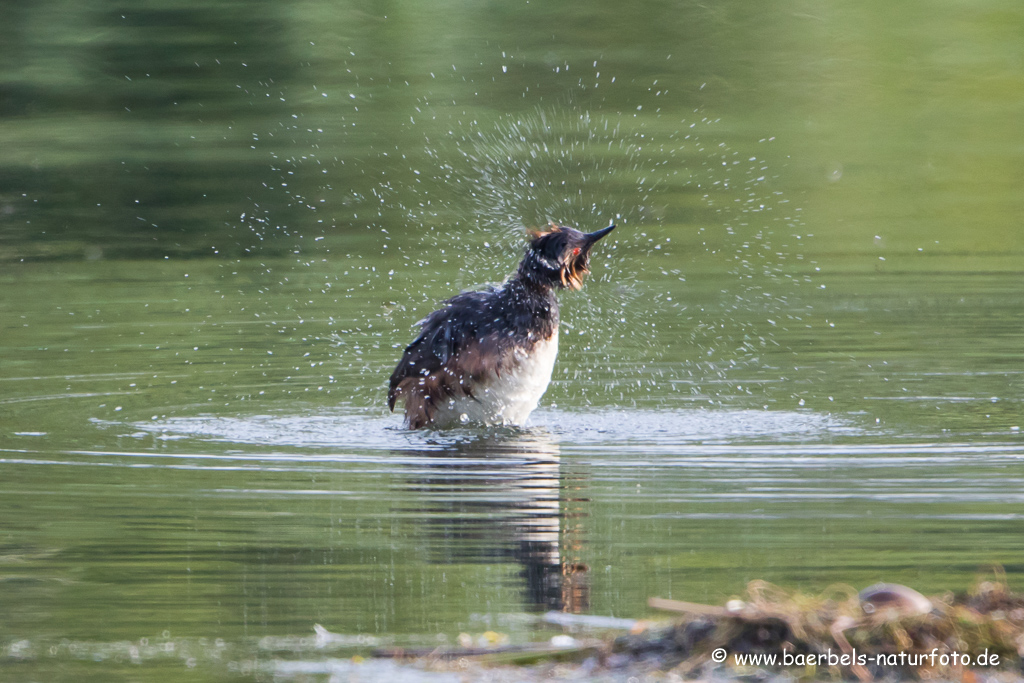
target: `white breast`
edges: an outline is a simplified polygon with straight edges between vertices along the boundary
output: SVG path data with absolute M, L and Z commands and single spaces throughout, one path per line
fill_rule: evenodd
M 524 425 L 530 413 L 536 408 L 541 397 L 549 385 L 558 349 L 558 333 L 557 329 L 550 339 L 536 343 L 529 353 L 521 350 L 516 350 L 513 368 L 488 383 L 475 386 L 473 398 L 455 399 L 439 409 L 435 419 L 437 425 L 468 423 L 520 426 Z

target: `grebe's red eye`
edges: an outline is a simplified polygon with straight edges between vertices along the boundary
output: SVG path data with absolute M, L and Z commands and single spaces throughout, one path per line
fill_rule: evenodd
M 573 249 L 573 254 L 574 256 L 579 254 L 581 251 L 582 250 L 578 247 Z

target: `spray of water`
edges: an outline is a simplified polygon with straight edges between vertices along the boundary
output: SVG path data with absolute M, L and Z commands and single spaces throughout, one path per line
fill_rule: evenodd
M 590 230 L 615 222 L 622 227 L 594 255 L 594 282 L 580 294 L 563 296 L 563 335 L 582 362 L 559 364 L 551 396 L 577 404 L 635 403 L 657 392 L 658 383 L 675 382 L 699 398 L 735 392 L 729 375 L 756 362 L 762 349 L 774 344 L 773 327 L 783 315 L 772 312 L 787 302 L 768 285 L 780 281 L 782 254 L 772 245 L 774 211 L 784 200 L 770 189 L 769 169 L 764 161 L 715 141 L 717 122 L 698 115 L 673 125 L 622 114 L 595 114 L 570 103 L 482 121 L 462 121 L 460 130 L 426 145 L 433 172 L 419 172 L 415 190 L 422 198 L 406 214 L 420 236 L 419 254 L 436 254 L 459 263 L 457 278 L 445 282 L 449 293 L 496 281 L 512 271 L 521 254 L 525 230 L 554 221 Z M 715 295 L 718 305 L 680 311 L 665 287 L 687 279 L 677 267 L 660 265 L 688 259 L 726 260 L 729 278 Z M 681 362 L 662 362 L 666 343 L 689 344 L 696 351 Z M 438 302 L 426 295 L 417 310 L 427 312 Z M 685 256 L 681 250 L 695 246 L 699 249 Z
M 504 280 L 521 256 L 526 230 L 554 221 L 592 230 L 614 222 L 621 228 L 595 252 L 591 282 L 583 292 L 563 294 L 563 354 L 575 354 L 576 362 L 559 364 L 548 398 L 572 405 L 633 405 L 664 394 L 665 385 L 691 400 L 714 402 L 751 391 L 763 353 L 775 345 L 775 331 L 800 317 L 788 309 L 785 260 L 794 257 L 791 238 L 800 239 L 799 211 L 772 185 L 777 176 L 759 151 L 732 149 L 722 122 L 699 113 L 669 121 L 664 114 L 594 112 L 571 101 L 502 116 L 441 109 L 416 114 L 434 123 L 422 126 L 421 149 L 378 150 L 376 181 L 367 173 L 343 187 L 332 175 L 353 172 L 340 161 L 326 162 L 315 147 L 309 154 L 275 158 L 275 166 L 290 204 L 318 216 L 306 232 L 279 226 L 262 210 L 251 211 L 242 221 L 260 240 L 272 231 L 295 239 L 298 258 L 291 280 L 304 278 L 309 297 L 295 306 L 311 316 L 342 299 L 367 301 L 362 318 L 343 320 L 321 315 L 325 329 L 308 337 L 311 345 L 327 346 L 346 380 L 351 405 L 378 404 L 381 385 L 412 332 L 412 324 L 451 294 Z M 379 258 L 365 249 L 340 254 L 329 225 L 345 218 L 379 246 Z M 703 271 L 719 276 L 712 299 L 683 301 L 675 292 L 701 280 Z M 303 175 L 316 174 L 315 192 L 301 182 Z M 325 270 L 320 282 L 308 273 Z

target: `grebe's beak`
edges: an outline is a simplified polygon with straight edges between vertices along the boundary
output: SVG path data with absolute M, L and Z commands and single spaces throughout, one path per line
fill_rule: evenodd
M 594 243 L 602 238 L 612 231 L 617 226 L 613 224 L 605 228 L 593 232 L 585 234 L 584 237 L 588 245 Z

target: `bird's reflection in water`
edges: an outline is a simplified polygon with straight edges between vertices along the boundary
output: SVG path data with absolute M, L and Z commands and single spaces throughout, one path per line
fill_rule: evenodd
M 509 559 L 520 565 L 528 608 L 579 613 L 589 608 L 588 568 L 580 559 L 584 551 L 585 482 L 567 477 L 561 472 L 559 445 L 543 430 L 501 430 L 447 444 L 440 450 L 421 451 L 423 458 L 437 458 L 437 465 L 418 472 L 405 483 L 418 505 L 412 512 L 422 520 L 431 560 L 439 563 L 498 562 Z

